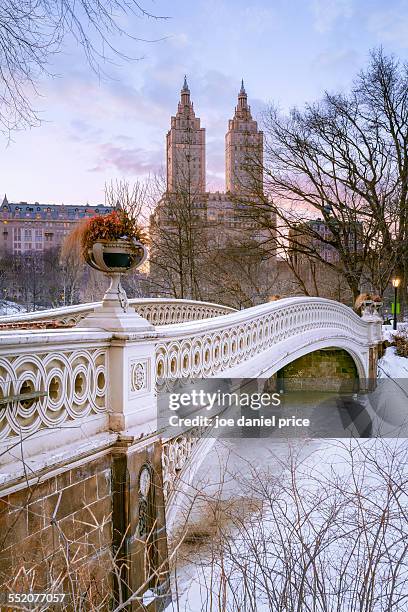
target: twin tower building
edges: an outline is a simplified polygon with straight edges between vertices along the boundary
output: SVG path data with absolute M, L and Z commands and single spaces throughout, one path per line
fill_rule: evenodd
M 171 127 L 167 134 L 167 193 L 174 193 L 187 190 L 192 194 L 206 194 L 206 153 L 205 130 L 200 124 L 200 120 L 195 114 L 193 103 L 190 97 L 190 91 L 185 77 L 177 112 L 171 119 Z M 225 137 L 225 167 L 226 189 L 227 194 L 248 194 L 258 189 L 262 184 L 263 139 L 263 133 L 258 128 L 257 122 L 252 118 L 250 107 L 247 100 L 247 95 L 242 81 L 234 116 L 228 123 L 228 130 Z
M 197 299 L 229 304 L 239 307 L 244 295 L 247 305 L 265 301 L 266 282 L 270 276 L 271 257 L 266 258 L 262 244 L 268 240 L 261 226 L 257 224 L 255 202 L 263 202 L 262 173 L 263 157 L 263 134 L 252 117 L 243 82 L 240 89 L 234 116 L 229 122 L 225 140 L 225 164 L 226 192 L 209 192 L 206 188 L 206 152 L 205 131 L 195 113 L 187 81 L 185 77 L 176 115 L 171 118 L 171 127 L 167 134 L 166 162 L 167 168 L 167 189 L 158 203 L 151 218 L 150 278 L 157 294 L 180 298 Z

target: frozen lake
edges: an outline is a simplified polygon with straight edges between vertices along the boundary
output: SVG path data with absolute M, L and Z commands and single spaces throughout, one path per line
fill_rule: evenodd
M 299 524 L 314 512 L 314 523 L 320 525 L 334 503 L 334 491 L 338 496 L 338 504 L 357 521 L 380 510 L 368 506 L 358 514 L 355 503 L 362 491 L 370 498 L 369 490 L 375 490 L 379 502 L 386 493 L 385 474 L 388 470 L 398 480 L 406 470 L 407 440 L 371 439 L 367 415 L 361 420 L 361 405 L 357 398 L 350 412 L 360 414 L 360 429 L 365 439 L 332 439 L 343 432 L 347 419 L 344 413 L 344 402 L 340 403 L 334 394 L 298 394 L 291 397 L 290 412 L 315 417 L 315 425 L 322 439 L 264 437 L 261 432 L 251 432 L 259 437 L 217 439 L 196 473 L 177 523 L 184 533 L 184 540 L 173 559 L 173 609 L 190 612 L 224 610 L 238 611 L 291 610 L 290 606 L 278 608 L 271 600 L 270 587 L 282 570 L 276 559 L 299 546 L 299 532 L 293 528 L 288 530 L 287 518 L 297 513 Z M 347 533 L 336 542 L 330 531 L 340 532 L 345 520 L 335 517 L 330 528 L 318 536 L 328 540 L 327 547 L 321 554 L 322 563 L 330 549 L 333 557 L 351 545 Z M 351 612 L 357 604 L 346 588 L 340 611 Z M 333 566 L 322 579 L 333 585 L 340 569 Z M 396 519 L 399 536 L 408 537 L 405 524 Z M 406 597 L 392 611 L 407 610 L 408 602 Z M 359 564 L 364 565 L 363 556 L 358 558 L 352 576 L 358 575 Z M 366 607 L 370 611 L 386 609 L 380 601 L 376 607 Z M 304 538 L 313 541 L 309 525 Z M 254 578 L 263 572 L 270 575 L 261 580 Z M 297 501 L 297 486 L 305 506 Z M 280 536 L 276 556 L 271 552 Z M 278 516 L 271 520 L 275 507 L 279 507 Z M 281 499 L 285 499 L 285 511 L 280 507 Z M 400 501 L 406 504 L 406 489 Z M 310 609 L 301 603 L 301 611 Z M 349 490 L 351 499 L 344 503 Z M 245 571 L 239 558 L 245 560 Z M 325 609 L 317 604 L 316 611 Z M 252 586 L 247 585 L 249 575 Z

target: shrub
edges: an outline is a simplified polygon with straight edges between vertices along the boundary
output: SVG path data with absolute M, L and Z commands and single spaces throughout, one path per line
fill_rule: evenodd
M 402 330 L 404 331 L 399 331 L 394 335 L 392 345 L 396 347 L 396 354 L 401 357 L 408 357 L 408 330 Z

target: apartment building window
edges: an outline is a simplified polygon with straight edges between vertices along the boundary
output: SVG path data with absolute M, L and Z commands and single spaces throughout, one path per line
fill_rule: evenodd
M 22 239 L 22 232 L 21 228 L 13 228 L 13 252 L 16 253 L 21 253 Z
M 42 229 L 35 229 L 35 250 L 42 250 L 43 246 L 43 233 Z

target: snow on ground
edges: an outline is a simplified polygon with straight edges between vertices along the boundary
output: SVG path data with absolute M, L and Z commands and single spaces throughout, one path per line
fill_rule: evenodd
M 379 372 L 378 373 L 379 378 L 389 377 L 395 379 L 408 378 L 408 358 L 398 356 L 396 353 L 396 347 L 392 346 L 386 348 L 384 356 L 379 360 L 378 367 Z
M 0 300 L 0 316 L 6 316 L 16 314 L 22 312 L 26 312 L 26 308 L 22 305 L 12 301 L 8 300 Z
M 341 580 L 349 580 L 341 608 L 342 612 L 354 612 L 356 601 L 352 601 L 354 574 L 364 566 L 365 540 L 357 523 L 365 518 L 372 522 L 374 534 L 388 490 L 387 474 L 393 469 L 394 481 L 405 482 L 408 475 L 407 457 L 408 441 L 399 439 L 333 440 L 293 440 L 287 443 L 270 440 L 219 440 L 214 451 L 206 459 L 195 482 L 198 489 L 206 481 L 205 492 L 212 502 L 221 501 L 229 516 L 242 517 L 231 524 L 223 524 L 222 529 L 228 540 L 221 557 L 211 538 L 188 545 L 177 569 L 177 602 L 173 602 L 173 610 L 184 612 L 253 610 L 259 612 L 276 609 L 268 605 L 267 588 L 280 589 L 279 581 L 285 576 L 285 556 L 289 550 L 294 554 L 294 581 L 296 570 L 302 570 L 300 553 L 305 542 L 316 544 L 313 533 L 338 504 L 344 505 L 341 513 L 334 515 L 334 524 L 321 532 L 322 541 L 319 545 L 319 572 L 324 580 L 336 587 L 342 573 L 342 565 L 353 545 L 353 538 L 357 536 L 364 553 L 356 551 L 354 564 L 347 567 Z M 400 537 L 407 531 L 400 516 L 383 536 L 388 555 L 391 551 L 393 560 L 398 557 Z M 190 520 L 191 532 L 210 536 L 212 507 L 210 503 L 206 512 L 201 508 L 201 518 L 194 511 Z M 246 580 L 253 578 L 254 601 L 242 601 L 244 571 Z M 290 487 L 293 460 L 296 464 L 296 490 Z M 296 521 L 296 499 L 300 500 L 302 523 Z M 385 609 L 379 600 L 370 610 L 376 612 Z M 402 492 L 398 503 L 407 506 L 407 494 Z M 391 557 L 384 564 L 384 577 L 390 566 Z M 405 609 L 405 601 L 395 607 L 395 612 Z M 219 486 L 222 479 L 222 492 L 218 496 L 215 490 Z M 390 512 L 394 516 L 398 509 L 396 504 Z M 263 503 L 256 509 L 256 498 Z M 220 599 L 225 607 L 217 607 Z M 252 511 L 247 511 L 252 500 Z M 225 479 L 219 478 L 225 470 Z
M 243 582 L 242 559 L 246 561 L 250 574 L 254 576 L 254 591 L 260 588 L 264 571 L 276 577 L 280 561 L 290 549 L 297 550 L 298 542 L 290 532 L 284 533 L 276 526 L 276 517 L 285 525 L 284 512 L 292 515 L 295 507 L 288 498 L 285 511 L 276 506 L 259 512 L 253 502 L 256 495 L 258 474 L 267 469 L 277 482 L 290 479 L 289 465 L 291 452 L 298 452 L 301 468 L 298 474 L 303 503 L 312 509 L 314 500 L 326 490 L 330 501 L 332 488 L 350 492 L 350 500 L 344 507 L 344 517 L 324 537 L 328 552 L 321 555 L 321 562 L 331 569 L 324 577 L 336 586 L 342 571 L 341 564 L 353 546 L 353 540 L 347 535 L 348 521 L 352 521 L 353 513 L 361 520 L 373 519 L 374 528 L 378 523 L 376 514 L 387 493 L 387 471 L 395 479 L 405 483 L 408 476 L 408 439 L 387 437 L 358 440 L 293 440 L 290 444 L 275 440 L 219 440 L 204 461 L 195 478 L 196 491 L 202 490 L 210 503 L 207 507 L 198 505 L 191 513 L 188 523 L 190 532 L 204 538 L 186 544 L 177 565 L 177 601 L 173 601 L 173 609 L 182 612 L 208 612 L 220 609 L 235 611 L 239 608 L 264 612 L 272 609 L 265 598 L 261 596 L 241 607 L 233 598 L 242 596 L 238 585 Z M 403 412 L 407 412 L 407 400 L 401 388 L 402 379 L 408 380 L 408 359 L 397 356 L 395 347 L 390 346 L 379 361 L 378 376 L 382 379 L 389 378 L 378 389 L 374 399 L 380 404 L 382 394 L 386 400 L 387 410 L 397 404 L 395 394 L 401 395 Z M 235 526 L 225 524 L 222 529 L 229 534 L 230 542 L 221 559 L 210 560 L 214 553 L 211 534 L 211 503 L 218 500 L 225 504 L 238 505 L 246 515 L 242 522 L 246 529 L 244 541 Z M 399 537 L 407 538 L 407 534 L 397 505 L 392 510 L 395 522 L 384 536 L 387 554 L 392 550 L 392 555 L 382 569 L 384 578 L 399 554 Z M 353 569 L 349 573 L 350 583 L 346 588 L 340 612 L 354 611 L 356 603 L 353 599 L 354 571 L 361 570 L 364 561 L 356 554 Z M 395 612 L 406 609 L 408 597 L 401 592 L 396 599 Z M 363 493 L 364 511 L 359 508 L 360 493 L 352 491 L 357 479 Z M 400 489 L 400 503 L 406 509 L 408 505 L 407 490 Z M 391 326 L 384 326 L 384 338 L 390 342 L 394 333 Z M 384 610 L 384 602 L 379 598 L 369 610 Z M 255 541 L 261 533 L 260 545 L 269 544 L 262 551 Z M 228 572 L 230 583 L 222 585 Z M 381 580 L 377 574 L 375 583 L 380 584 Z M 316 515 L 316 526 L 322 518 Z M 359 546 L 364 544 L 364 540 L 359 538 Z M 342 539 L 336 539 L 338 531 Z M 218 492 L 222 482 L 222 493 Z
M 388 346 L 384 355 L 379 361 L 378 366 L 378 378 L 391 378 L 395 379 L 408 378 L 408 358 L 398 356 L 396 353 L 396 347 L 392 346 Z M 407 323 L 399 323 L 397 331 L 393 330 L 391 325 L 383 325 L 383 337 L 385 341 L 392 342 L 395 334 L 402 331 L 406 332 L 408 328 Z

